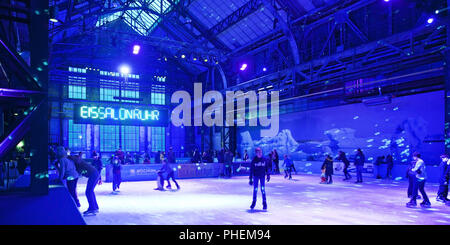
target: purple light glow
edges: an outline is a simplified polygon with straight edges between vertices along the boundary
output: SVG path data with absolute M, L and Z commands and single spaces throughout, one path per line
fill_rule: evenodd
M 134 45 L 133 48 L 133 54 L 137 55 L 139 52 L 141 47 L 139 46 L 141 45 Z
M 247 68 L 247 64 L 245 63 L 243 64 L 242 65 L 240 68 L 241 71 L 243 71 Z

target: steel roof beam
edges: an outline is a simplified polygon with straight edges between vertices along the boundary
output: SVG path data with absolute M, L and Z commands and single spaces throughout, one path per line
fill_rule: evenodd
M 188 9 L 184 5 L 184 0 L 182 0 L 177 4 L 176 4 L 171 0 L 166 0 L 170 3 L 171 3 L 175 10 L 179 12 L 182 16 L 187 17 L 191 19 L 191 23 L 201 34 L 201 35 L 219 49 L 229 52 L 231 50 L 224 43 L 219 40 L 218 40 L 216 36 L 209 35 L 208 30 L 200 21 L 200 20 L 190 13 Z
M 262 6 L 263 6 L 263 0 L 251 0 L 245 4 L 221 21 L 208 30 L 208 35 L 212 36 L 216 36 L 220 33 L 224 31 L 233 25 L 237 23 L 256 11 Z

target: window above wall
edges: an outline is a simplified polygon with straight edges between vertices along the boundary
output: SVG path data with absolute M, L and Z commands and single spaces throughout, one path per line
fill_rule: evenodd
M 100 16 L 96 24 L 97 27 L 101 26 L 116 20 L 123 17 L 124 22 L 128 25 L 135 31 L 141 35 L 145 36 L 149 35 L 152 30 L 156 27 L 160 20 L 160 15 L 166 14 L 174 8 L 170 2 L 177 4 L 180 0 L 173 0 L 169 2 L 168 0 L 161 0 L 139 1 L 133 1 L 129 4 L 124 0 L 119 0 L 120 4 L 124 5 L 128 4 L 128 8 L 134 8 L 129 10 L 124 11 L 120 11 Z
M 102 76 L 119 77 L 124 77 L 124 74 L 118 73 L 120 72 L 116 72 L 106 71 L 100 70 L 99 73 Z M 140 75 L 136 74 L 128 74 L 128 78 L 136 79 L 140 79 Z

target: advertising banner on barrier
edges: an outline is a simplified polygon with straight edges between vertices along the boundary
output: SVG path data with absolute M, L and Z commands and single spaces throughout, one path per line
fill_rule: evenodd
M 214 177 L 218 177 L 220 172 L 220 164 L 216 163 L 188 163 L 184 164 L 171 164 L 175 174 L 175 178 L 193 178 Z M 121 173 L 121 177 L 122 181 L 141 181 L 156 180 L 158 171 L 162 168 L 162 164 L 135 164 L 131 165 L 122 165 Z M 112 165 L 106 165 L 106 182 L 112 182 L 113 177 L 112 172 Z

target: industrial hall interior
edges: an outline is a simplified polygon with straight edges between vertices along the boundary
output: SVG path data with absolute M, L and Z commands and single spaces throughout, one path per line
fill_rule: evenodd
M 450 225 L 450 199 L 448 192 L 450 177 L 450 0 L 87 0 L 1 0 L 0 5 L 0 225 L 333 225 Z

